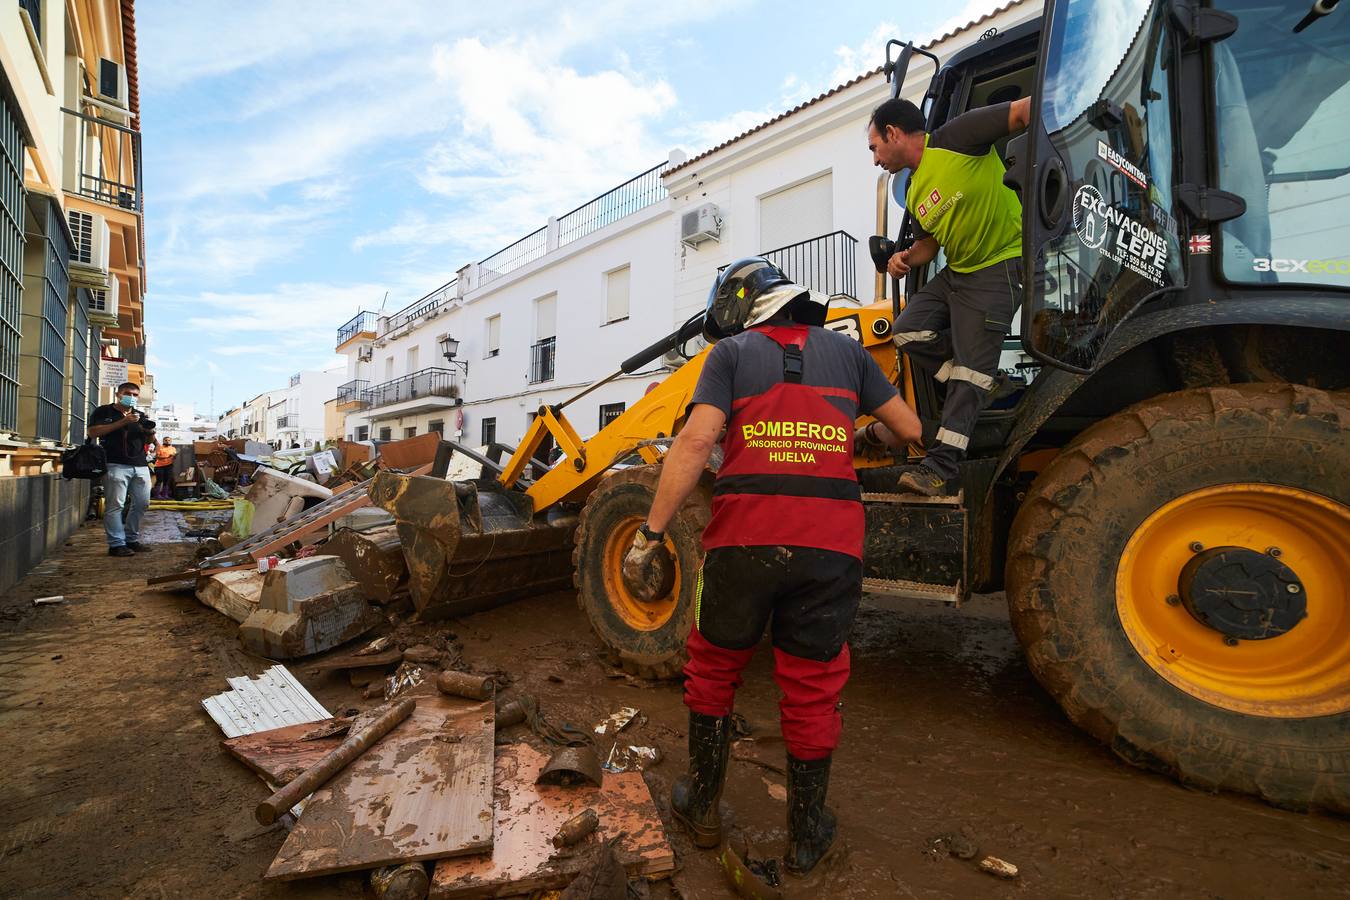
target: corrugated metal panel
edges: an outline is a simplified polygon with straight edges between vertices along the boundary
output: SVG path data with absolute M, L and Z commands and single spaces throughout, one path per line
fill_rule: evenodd
M 328 718 L 332 715 L 294 678 L 284 666 L 277 665 L 265 671 L 255 679 L 244 676 L 227 679 L 232 690 L 204 699 L 201 705 L 229 738 Z

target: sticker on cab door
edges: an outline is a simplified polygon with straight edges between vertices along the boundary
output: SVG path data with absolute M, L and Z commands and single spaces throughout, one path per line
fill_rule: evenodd
M 1168 249 L 1164 237 L 1106 202 L 1095 187 L 1085 184 L 1075 194 L 1072 214 L 1074 226 L 1082 245 L 1099 252 L 1110 260 L 1159 286 L 1163 284 Z

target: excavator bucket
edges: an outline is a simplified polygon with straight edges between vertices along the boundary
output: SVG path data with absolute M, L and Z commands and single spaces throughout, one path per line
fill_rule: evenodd
M 369 490 L 374 503 L 393 515 L 408 567 L 410 596 L 422 619 L 437 619 L 478 611 L 520 598 L 572 587 L 571 553 L 578 519 L 573 515 L 534 516 L 531 499 L 521 493 L 504 490 L 493 480 L 453 481 L 379 471 Z

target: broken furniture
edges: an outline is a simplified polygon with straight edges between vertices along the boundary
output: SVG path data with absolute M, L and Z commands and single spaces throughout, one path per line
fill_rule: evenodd
M 241 645 L 255 653 L 271 658 L 287 659 L 315 654 L 331 649 L 366 632 L 380 621 L 379 615 L 365 600 L 359 586 L 337 556 L 315 555 L 281 562 L 265 574 L 258 606 L 241 624 L 239 638 Z
M 311 506 L 334 495 L 331 490 L 310 480 L 297 477 L 275 469 L 263 467 L 258 469 L 244 497 L 253 504 L 252 534 L 268 530 L 302 512 L 306 507 L 307 500 Z

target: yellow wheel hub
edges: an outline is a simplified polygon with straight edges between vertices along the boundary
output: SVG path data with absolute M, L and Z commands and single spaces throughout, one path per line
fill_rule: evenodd
M 1175 498 L 1148 517 L 1129 539 L 1118 564 L 1115 600 L 1120 621 L 1134 648 L 1153 670 L 1187 694 L 1224 709 L 1265 717 L 1313 717 L 1350 710 L 1350 507 L 1301 489 L 1253 483 L 1209 487 Z M 1182 571 L 1201 549 L 1221 547 L 1236 548 L 1275 556 L 1296 575 L 1307 616 L 1280 635 L 1260 640 L 1237 640 L 1202 622 L 1179 598 Z M 1250 594 L 1237 583 L 1234 594 Z
M 681 587 L 679 557 L 673 546 L 673 542 L 667 541 L 667 545 L 671 550 L 675 565 L 674 583 L 669 594 L 652 602 L 644 602 L 632 594 L 625 585 L 622 573 L 623 561 L 643 520 L 640 516 L 624 519 L 611 533 L 605 543 L 603 567 L 605 590 L 615 611 L 628 626 L 638 631 L 656 631 L 667 623 L 676 610 Z

